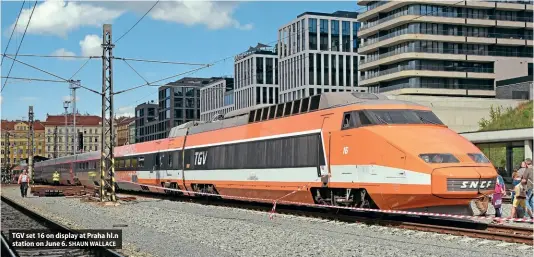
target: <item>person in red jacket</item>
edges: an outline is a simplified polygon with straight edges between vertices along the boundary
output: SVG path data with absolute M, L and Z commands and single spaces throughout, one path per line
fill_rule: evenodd
M 22 171 L 24 172 L 19 176 L 18 181 L 19 186 L 20 184 L 21 195 L 23 198 L 27 197 L 27 192 L 29 180 L 29 177 L 26 171 Z

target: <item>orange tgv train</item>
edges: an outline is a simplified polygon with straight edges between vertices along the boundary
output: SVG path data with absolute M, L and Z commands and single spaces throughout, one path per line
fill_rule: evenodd
M 405 101 L 391 100 L 382 95 L 366 93 L 325 93 L 289 102 L 228 113 L 223 119 L 210 122 L 191 122 L 172 128 L 168 138 L 159 140 L 134 144 L 115 148 L 116 186 L 122 190 L 149 191 L 165 193 L 170 191 L 140 184 L 214 194 L 275 200 L 283 197 L 283 201 L 356 207 L 458 214 L 473 214 L 469 204 L 472 199 L 493 192 L 497 171 L 476 146 L 444 125 L 429 108 Z M 61 173 L 61 184 L 80 184 L 90 187 L 99 186 L 100 152 L 90 152 L 35 163 L 35 181 L 50 184 L 54 170 Z

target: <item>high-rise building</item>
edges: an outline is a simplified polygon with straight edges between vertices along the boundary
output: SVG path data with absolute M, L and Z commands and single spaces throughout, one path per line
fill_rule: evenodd
M 282 102 L 289 101 L 324 92 L 332 92 L 359 91 L 359 79 L 358 64 L 361 58 L 358 54 L 358 41 L 357 34 L 360 24 L 356 19 L 359 13 L 338 11 L 331 14 L 327 13 L 305 12 L 289 23 L 279 28 L 278 37 L 278 47 L 280 82 L 280 98 Z
M 140 104 L 135 108 L 135 142 L 141 142 L 150 141 L 165 137 L 164 135 L 160 135 L 157 130 L 158 126 L 158 104 L 155 104 L 154 101 L 149 102 Z
M 272 48 L 259 42 L 256 47 L 251 47 L 245 52 L 235 57 L 234 64 L 234 81 L 235 85 L 234 89 L 235 99 L 235 109 L 240 109 L 262 104 L 273 104 L 278 102 L 278 61 L 276 47 Z
M 234 97 L 235 93 L 234 88 L 234 78 L 220 78 L 200 89 L 200 121 L 210 121 L 219 115 L 224 115 L 230 111 L 234 110 Z
M 367 57 L 359 65 L 360 71 L 365 73 L 360 82 L 360 86 L 380 86 L 380 92 L 402 90 L 415 94 L 454 95 L 462 96 L 495 97 L 495 81 L 512 77 L 526 76 L 528 72 L 528 64 L 532 63 L 533 51 L 533 6 L 531 1 L 483 1 L 479 0 L 465 1 L 381 1 L 359 0 L 357 4 L 367 7 L 367 11 L 359 14 L 358 19 L 362 24 L 357 36 L 363 40 L 358 52 Z
M 169 83 L 163 86 L 159 87 L 159 103 L 158 110 L 159 112 L 157 129 L 158 133 L 158 139 L 166 138 L 170 132 L 171 128 L 191 121 L 196 121 L 200 120 L 200 89 L 220 78 L 204 78 L 186 77 L 177 81 Z

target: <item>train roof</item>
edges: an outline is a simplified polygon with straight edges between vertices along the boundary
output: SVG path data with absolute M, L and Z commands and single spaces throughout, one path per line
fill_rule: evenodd
M 334 93 L 325 93 L 295 100 L 278 104 L 263 104 L 237 110 L 227 113 L 223 119 L 209 122 L 201 121 L 192 121 L 172 128 L 168 137 L 171 138 L 183 136 L 187 134 L 194 134 L 221 129 L 244 125 L 250 123 L 266 119 L 274 119 L 279 118 L 316 111 L 344 106 L 354 104 L 390 104 L 411 105 L 422 106 L 412 102 L 397 100 L 393 100 L 382 94 L 354 92 L 336 92 Z M 283 109 L 285 105 L 289 109 Z

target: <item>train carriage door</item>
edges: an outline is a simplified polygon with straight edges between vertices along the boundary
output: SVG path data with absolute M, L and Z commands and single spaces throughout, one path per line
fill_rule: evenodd
M 331 132 L 325 132 L 325 123 L 326 125 L 331 114 L 327 114 L 323 116 L 323 120 L 321 128 L 320 136 L 318 146 L 317 144 L 318 150 L 318 175 L 321 179 L 323 187 L 327 187 L 329 183 L 330 172 L 330 156 L 331 136 Z
M 156 184 L 160 185 L 161 175 L 161 170 L 163 158 L 163 153 L 157 152 L 154 156 L 154 162 L 153 169 L 153 173 L 155 173 L 155 176 Z

